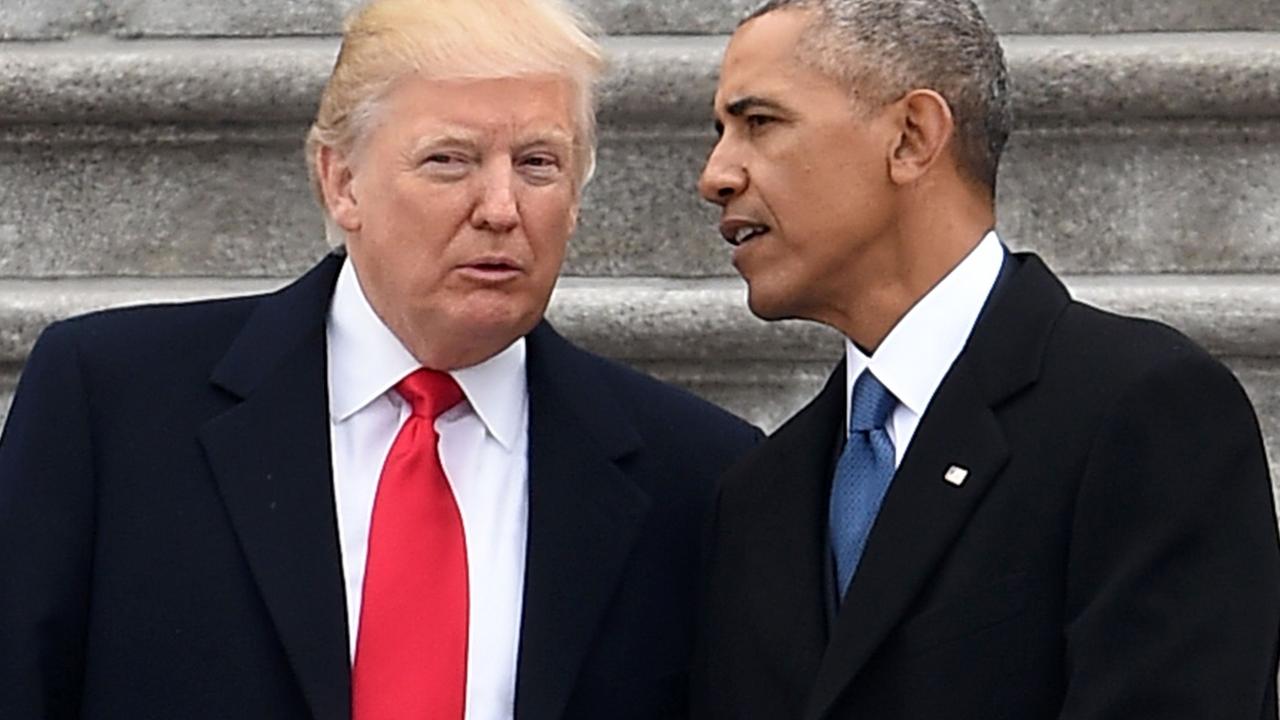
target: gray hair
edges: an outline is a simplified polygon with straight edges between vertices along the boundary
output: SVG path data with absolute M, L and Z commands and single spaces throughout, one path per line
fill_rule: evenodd
M 770 0 L 745 19 L 743 23 L 776 10 L 791 8 L 817 12 L 801 39 L 800 60 L 847 85 L 852 93 L 871 96 L 879 107 L 915 89 L 932 89 L 944 97 L 950 107 L 956 122 L 956 155 L 961 170 L 990 189 L 994 195 L 999 161 L 1010 132 L 1009 81 L 1003 53 L 995 33 L 972 0 Z

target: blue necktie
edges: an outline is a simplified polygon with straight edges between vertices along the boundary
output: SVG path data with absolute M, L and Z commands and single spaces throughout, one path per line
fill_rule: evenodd
M 863 371 L 855 381 L 852 395 L 848 438 L 835 470 L 829 506 L 829 531 L 835 559 L 838 585 L 837 594 L 842 599 L 859 564 L 867 539 L 895 470 L 895 449 L 885 429 L 886 421 L 898 401 L 868 369 Z

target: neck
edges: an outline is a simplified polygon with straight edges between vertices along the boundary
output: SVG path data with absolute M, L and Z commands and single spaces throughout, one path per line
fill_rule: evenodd
M 825 321 L 869 353 L 873 352 L 903 317 L 971 252 L 995 225 L 994 209 L 988 194 L 966 186 L 957 188 L 954 183 L 949 191 L 926 186 L 904 190 L 896 221 L 860 261 L 854 278 L 847 285 L 849 291 Z

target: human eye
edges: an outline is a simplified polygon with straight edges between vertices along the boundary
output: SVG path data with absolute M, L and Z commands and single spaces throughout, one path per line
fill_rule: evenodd
M 775 122 L 778 119 L 770 115 L 758 113 L 753 113 L 745 116 L 744 121 L 748 128 L 754 131 L 761 129 Z
M 534 155 L 524 159 L 523 163 L 525 167 L 546 168 L 553 168 L 559 165 L 557 158 L 550 155 Z
M 441 152 L 432 152 L 424 155 L 421 161 L 423 166 L 438 168 L 446 168 L 452 166 L 459 166 L 465 163 L 466 159 L 457 153 Z
M 560 157 L 555 153 L 545 151 L 529 153 L 518 158 L 517 166 L 524 175 L 534 182 L 549 182 L 554 180 L 560 175 L 563 164 Z
M 429 151 L 422 154 L 419 165 L 428 173 L 432 175 L 449 179 L 461 177 L 465 174 L 472 163 L 470 158 L 465 153 L 450 151 Z

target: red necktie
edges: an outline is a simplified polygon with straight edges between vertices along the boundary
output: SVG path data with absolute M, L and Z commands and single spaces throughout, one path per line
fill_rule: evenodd
M 397 384 L 396 391 L 411 405 L 411 414 L 394 440 L 382 470 L 373 509 L 353 674 L 353 720 L 462 720 L 464 714 L 468 620 L 468 586 L 466 548 L 461 517 L 439 459 L 434 419 L 462 399 L 462 391 L 447 374 L 421 368 Z

